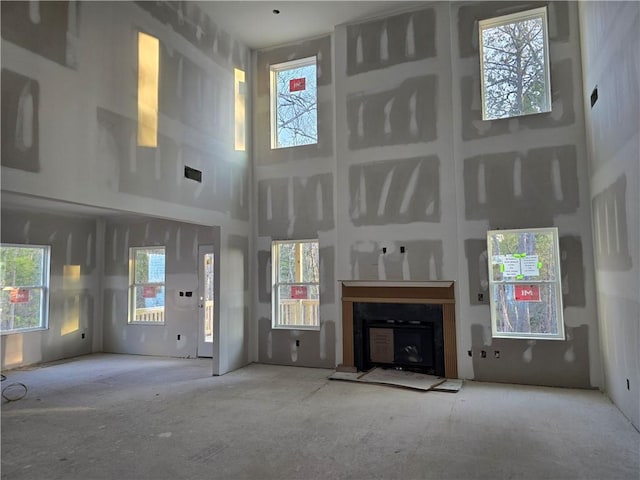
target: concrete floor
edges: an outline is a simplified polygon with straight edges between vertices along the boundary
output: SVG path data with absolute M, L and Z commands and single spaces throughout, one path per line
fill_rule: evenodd
M 459 393 L 417 392 L 389 387 L 326 380 L 331 370 L 271 366 L 254 364 L 221 377 L 210 377 L 211 361 L 119 355 L 97 354 L 26 370 L 8 372 L 3 387 L 12 382 L 23 382 L 30 388 L 24 400 L 2 404 L 2 479 L 148 479 L 387 478 L 522 478 L 639 479 L 640 435 L 609 400 L 599 392 L 579 390 L 466 382 Z

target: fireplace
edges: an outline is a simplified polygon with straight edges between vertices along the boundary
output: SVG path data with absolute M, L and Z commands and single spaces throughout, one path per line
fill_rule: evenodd
M 354 344 L 354 362 L 358 370 L 366 371 L 375 366 L 399 368 L 433 375 L 444 376 L 444 346 L 442 326 L 442 305 L 423 304 L 354 302 L 353 306 Z
M 365 371 L 375 366 L 399 368 L 451 378 L 457 378 L 454 283 L 450 281 L 418 282 L 356 281 L 342 281 L 342 304 L 343 366 Z

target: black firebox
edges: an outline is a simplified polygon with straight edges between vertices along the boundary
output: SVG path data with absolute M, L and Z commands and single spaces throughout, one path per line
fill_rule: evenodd
M 353 304 L 354 332 L 354 354 L 355 366 L 361 371 L 366 371 L 375 366 L 390 368 L 396 368 L 434 375 L 444 376 L 444 345 L 442 305 L 425 304 L 379 303 L 360 302 Z

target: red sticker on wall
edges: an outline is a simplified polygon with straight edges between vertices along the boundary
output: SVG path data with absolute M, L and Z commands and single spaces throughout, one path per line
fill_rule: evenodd
M 291 79 L 290 82 L 290 92 L 301 91 L 305 90 L 306 88 L 306 79 L 304 78 L 298 78 L 296 79 Z
M 305 286 L 293 286 L 292 285 L 290 294 L 292 299 L 306 299 L 308 298 L 308 294 L 307 287 Z
M 537 302 L 541 302 L 540 293 L 540 289 L 539 285 L 514 285 L 515 295 L 515 301 Z
M 143 295 L 142 293 L 143 298 L 156 298 L 157 294 L 157 290 L 155 286 L 144 286 L 143 289 Z
M 29 303 L 29 290 L 15 288 L 10 291 L 10 303 L 14 304 L 21 303 Z

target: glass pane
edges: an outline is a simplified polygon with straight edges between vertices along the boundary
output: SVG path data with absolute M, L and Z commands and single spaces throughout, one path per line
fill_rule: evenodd
M 0 286 L 40 286 L 44 284 L 43 277 L 43 269 L 45 249 L 40 247 L 26 247 L 0 246 Z
M 164 283 L 165 279 L 165 250 L 163 247 L 157 248 L 140 248 L 135 250 L 135 283 L 138 284 L 159 282 L 157 283 Z
M 277 283 L 292 283 L 296 282 L 296 270 L 295 243 L 281 243 L 276 245 L 276 249 L 280 252 L 277 256 L 278 260 L 278 276 Z
M 483 79 L 485 116 L 488 120 L 550 111 L 545 63 L 546 59 L 543 17 L 538 17 L 481 29 L 483 64 Z
M 276 119 L 277 143 L 276 148 L 312 144 L 317 143 L 317 101 L 316 66 L 315 59 L 313 64 L 285 70 L 276 71 L 276 100 L 277 112 Z
M 490 270 L 491 280 L 495 282 L 508 281 L 555 281 L 557 276 L 556 267 L 556 248 L 553 231 L 538 232 L 530 231 L 509 231 L 501 232 L 497 231 L 491 234 L 488 239 L 490 256 Z
M 165 287 L 156 285 L 140 285 L 134 287 L 135 303 L 135 313 L 134 322 L 157 323 L 164 323 Z
M 319 326 L 319 287 L 316 285 L 280 285 L 278 288 L 278 309 L 279 307 L 278 317 L 279 325 L 296 326 Z
M 22 329 L 37 328 L 42 326 L 42 315 L 43 289 L 39 288 L 28 289 L 22 288 L 5 288 L 0 293 L 0 330 L 4 332 L 13 330 Z
M 303 269 L 302 282 L 319 283 L 319 251 L 317 242 L 308 242 L 302 244 L 302 263 Z
M 517 283 L 519 284 L 500 284 L 494 285 L 493 296 L 491 304 L 496 318 L 496 333 L 513 333 L 558 335 L 557 291 L 554 284 L 541 284 L 529 285 Z
M 208 343 L 213 343 L 213 338 L 214 305 L 214 253 L 208 253 L 204 255 L 204 333 L 204 341 Z

